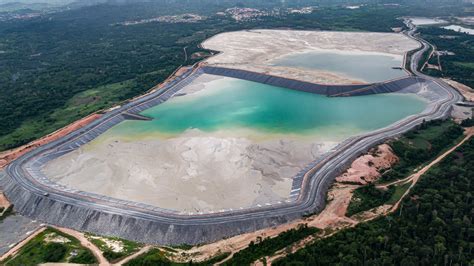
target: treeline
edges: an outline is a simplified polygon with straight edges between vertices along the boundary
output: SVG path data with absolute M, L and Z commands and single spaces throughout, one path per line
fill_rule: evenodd
M 474 139 L 471 139 L 446 158 L 422 177 L 410 193 L 403 201 L 398 211 L 391 215 L 369 222 L 361 224 L 354 228 L 344 230 L 326 239 L 320 240 L 277 262 L 273 265 L 443 265 L 474 265 L 474 260 L 472 240 L 472 227 L 474 202 L 472 195 L 474 179 Z
M 251 241 L 248 247 L 234 254 L 231 259 L 226 261 L 221 265 L 233 265 L 237 266 L 244 265 L 249 265 L 263 257 L 271 255 L 275 252 L 290 246 L 292 244 L 308 236 L 316 234 L 320 230 L 313 227 L 308 227 L 307 225 L 303 225 L 298 228 L 289 230 L 284 232 L 273 238 L 257 239 L 257 242 Z

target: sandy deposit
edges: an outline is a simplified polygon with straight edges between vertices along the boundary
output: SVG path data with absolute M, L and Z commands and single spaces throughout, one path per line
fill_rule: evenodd
M 43 171 L 51 180 L 72 188 L 121 199 L 145 203 L 162 208 L 180 211 L 186 214 L 200 212 L 210 212 L 251 207 L 256 205 L 275 204 L 288 198 L 294 176 L 309 163 L 337 144 L 342 139 L 332 134 L 330 138 L 324 138 L 316 134 L 303 135 L 286 133 L 282 134 L 266 132 L 242 128 L 233 128 L 213 131 L 208 133 L 195 129 L 191 129 L 177 135 L 168 135 L 154 131 L 132 136 L 128 134 L 104 134 L 94 141 L 45 165 Z M 224 82 L 228 79 L 211 75 L 203 75 L 181 90 L 178 95 L 185 94 L 208 93 L 206 82 L 217 80 Z
M 243 128 L 213 131 L 209 134 L 193 128 L 173 137 L 154 134 L 131 138 L 126 135 L 109 135 L 105 134 L 95 141 L 57 159 L 48 163 L 42 171 L 52 180 L 73 188 L 121 199 L 145 203 L 162 208 L 186 212 L 214 212 L 226 209 L 237 209 L 269 203 L 273 204 L 286 200 L 290 193 L 293 177 L 310 162 L 336 145 L 337 141 L 322 141 L 312 136 L 304 136 L 288 134 L 271 134 Z M 191 84 L 185 87 L 179 94 L 193 94 L 206 88 L 206 82 L 218 80 L 225 82 L 228 78 L 210 75 L 202 75 Z
M 123 242 L 119 240 L 111 239 L 106 238 L 97 236 L 88 236 L 88 238 L 95 239 L 99 240 L 105 243 L 105 246 L 114 252 L 119 253 L 124 251 L 124 246 Z
M 468 86 L 450 79 L 441 79 L 444 81 L 455 88 L 462 94 L 466 101 L 473 102 L 474 102 L 474 89 L 473 89 Z
M 11 204 L 10 203 L 7 199 L 3 193 L 3 192 L 0 191 L 0 207 L 5 208 L 3 209 L 7 209 Z
M 436 18 L 418 17 L 409 17 L 408 19 L 410 20 L 413 25 L 419 26 L 434 25 L 439 24 L 443 24 L 447 23 L 447 21 L 442 19 Z
M 465 17 L 456 17 L 456 19 L 462 23 L 470 25 L 474 25 L 474 16 L 467 16 Z
M 384 169 L 389 169 L 392 165 L 398 161 L 398 157 L 394 154 L 390 146 L 386 144 L 382 144 L 375 148 L 368 154 L 362 156 L 358 158 L 352 163 L 350 168 L 342 175 L 336 178 L 337 182 L 349 183 L 353 183 L 363 185 L 374 182 L 376 180 L 381 176 L 380 171 Z
M 407 51 L 420 47 L 418 43 L 402 34 L 390 33 L 344 32 L 273 30 L 252 30 L 246 31 L 230 32 L 219 34 L 205 41 L 202 45 L 209 49 L 221 51 L 221 53 L 206 60 L 209 65 L 228 67 L 260 72 L 317 83 L 331 84 L 352 83 L 362 83 L 363 81 L 351 78 L 338 73 L 316 70 L 287 67 L 280 67 L 270 66 L 273 60 L 292 54 L 314 51 L 332 52 L 342 54 L 369 54 L 386 55 L 401 59 Z
M 63 236 L 59 235 L 55 233 L 51 233 L 46 235 L 44 240 L 45 242 L 62 243 L 66 243 L 71 242 L 71 240 Z
M 316 158 L 323 152 L 328 150 L 333 145 L 313 143 L 304 140 L 288 139 L 272 139 L 255 142 L 243 137 L 215 137 L 196 130 L 191 130 L 175 138 L 167 139 L 147 139 L 131 142 L 115 138 L 109 139 L 94 145 L 93 149 L 88 147 L 78 149 L 49 163 L 43 170 L 51 179 L 67 186 L 112 197 L 146 203 L 163 208 L 187 212 L 210 211 L 253 206 L 257 204 L 274 203 L 286 199 L 290 192 L 293 176 L 308 163 Z M 89 177 L 85 183 L 84 176 Z
M 173 258 L 179 261 L 187 261 L 192 258 L 195 261 L 202 261 L 216 255 L 220 252 L 230 252 L 235 253 L 247 247 L 250 242 L 254 241 L 258 238 L 274 237 L 281 233 L 305 224 L 311 227 L 316 227 L 322 229 L 328 229 L 322 237 L 328 237 L 341 229 L 354 226 L 364 220 L 355 219 L 345 216 L 353 194 L 353 191 L 362 185 L 337 182 L 329 189 L 327 198 L 328 202 L 324 210 L 320 213 L 307 218 L 296 220 L 290 223 L 245 234 L 240 235 L 213 243 L 196 247 L 190 250 L 180 252 L 178 257 Z M 390 167 L 395 161 L 391 155 L 392 152 L 387 144 L 382 144 L 375 148 L 370 152 L 361 156 L 357 159 L 365 162 L 372 161 L 366 157 L 373 158 L 376 153 L 376 157 L 377 165 L 385 167 Z M 360 168 L 354 163 L 347 171 L 353 173 L 357 172 L 359 176 L 366 176 L 373 172 L 377 171 L 376 165 L 371 164 L 367 167 Z M 388 206 L 384 205 L 364 214 L 363 219 L 372 219 L 380 216 L 387 212 Z M 291 253 L 295 252 L 314 240 L 315 236 L 311 236 L 291 246 Z M 275 253 L 275 255 L 267 259 L 268 263 L 288 253 L 287 247 L 285 249 Z M 345 173 L 337 178 L 337 180 L 348 174 Z

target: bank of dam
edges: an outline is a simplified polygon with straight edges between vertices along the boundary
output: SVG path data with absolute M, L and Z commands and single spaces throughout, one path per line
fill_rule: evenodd
M 217 75 L 222 76 L 246 80 L 274 86 L 311 93 L 312 93 L 334 97 L 349 96 L 358 96 L 383 93 L 397 92 L 407 87 L 423 81 L 421 78 L 414 76 L 409 76 L 378 83 L 362 84 L 336 85 L 332 85 L 320 84 L 303 81 L 261 73 L 253 72 L 245 70 L 212 66 L 203 66 L 202 71 L 207 74 Z
M 381 83 L 361 85 L 323 85 L 241 70 L 208 66 L 188 69 L 182 76 L 164 85 L 161 89 L 133 100 L 105 114 L 99 119 L 86 126 L 71 133 L 64 137 L 33 150 L 14 161 L 0 175 L 0 186 L 8 198 L 14 205 L 15 210 L 21 214 L 47 223 L 99 234 L 110 235 L 147 243 L 166 244 L 195 244 L 212 241 L 288 222 L 307 214 L 321 211 L 325 206 L 326 193 L 334 178 L 343 172 L 353 160 L 373 146 L 415 127 L 425 120 L 439 119 L 448 117 L 452 103 L 459 101 L 460 96 L 455 92 L 434 81 L 412 76 Z M 207 214 L 194 213 L 185 214 L 141 203 L 117 199 L 69 188 L 53 182 L 41 172 L 41 167 L 47 162 L 74 150 L 91 141 L 115 125 L 149 108 L 168 100 L 196 78 L 204 73 L 236 78 L 307 92 L 331 96 L 352 96 L 404 91 L 417 94 L 422 85 L 430 88 L 433 93 L 426 96 L 431 101 L 426 110 L 419 114 L 408 117 L 385 128 L 347 139 L 332 150 L 307 166 L 293 178 L 292 193 L 289 200 L 279 204 Z

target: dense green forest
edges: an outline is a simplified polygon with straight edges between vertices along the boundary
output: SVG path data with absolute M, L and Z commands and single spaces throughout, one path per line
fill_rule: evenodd
M 398 211 L 391 215 L 369 222 L 361 224 L 354 228 L 344 230 L 329 238 L 318 241 L 279 261 L 275 265 L 474 265 L 472 224 L 474 203 L 472 195 L 474 179 L 474 138 L 470 140 L 424 175 L 410 193 L 403 201 Z
M 391 31 L 391 27 L 404 26 L 397 16 L 414 14 L 433 14 L 465 12 L 448 8 L 430 10 L 421 8 L 415 10 L 407 7 L 369 5 L 355 10 L 337 7 L 320 7 L 310 14 L 279 14 L 263 17 L 255 21 L 237 22 L 228 16 L 217 16 L 217 12 L 236 5 L 231 0 L 212 5 L 203 5 L 198 1 L 172 1 L 165 5 L 157 3 L 144 3 L 117 5 L 104 4 L 49 14 L 26 20 L 12 20 L 0 22 L 0 107 L 0 151 L 14 147 L 42 136 L 86 115 L 142 93 L 163 80 L 181 65 L 195 63 L 199 58 L 185 60 L 184 47 L 189 55 L 200 50 L 199 43 L 218 32 L 257 28 L 282 28 L 336 30 Z M 156 22 L 125 26 L 116 23 L 127 21 L 190 12 L 202 15 L 206 18 L 196 23 L 176 23 Z M 274 12 L 280 1 L 260 1 L 253 5 Z
M 438 51 L 446 51 L 453 52 L 455 55 L 444 55 L 440 56 L 440 62 L 442 67 L 442 71 L 429 69 L 425 70 L 426 74 L 437 76 L 448 77 L 452 79 L 474 88 L 474 35 L 471 35 L 458 32 L 437 27 L 427 27 L 420 30 L 422 38 L 435 45 Z M 437 63 L 437 58 L 435 57 L 430 60 L 430 63 Z

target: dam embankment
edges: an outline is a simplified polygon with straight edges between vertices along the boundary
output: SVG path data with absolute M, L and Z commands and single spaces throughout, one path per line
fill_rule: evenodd
M 401 78 L 379 83 L 367 84 L 341 85 L 331 85 L 319 84 L 302 81 L 276 76 L 244 70 L 221 67 L 209 66 L 200 67 L 204 73 L 246 80 L 290 89 L 329 96 L 357 96 L 384 93 L 396 92 L 424 80 L 418 77 L 410 76 Z
M 147 243 L 168 244 L 194 244 L 213 241 L 219 239 L 284 223 L 308 213 L 321 211 L 324 206 L 327 190 L 334 178 L 338 175 L 351 163 L 353 159 L 373 146 L 387 139 L 401 134 L 426 120 L 443 118 L 447 116 L 453 103 L 460 100 L 458 95 L 434 82 L 426 83 L 430 91 L 440 90 L 439 95 L 434 98 L 428 109 L 422 114 L 413 116 L 383 129 L 345 141 L 306 168 L 293 183 L 302 190 L 294 195 L 294 201 L 268 206 L 208 214 L 194 213 L 187 214 L 168 212 L 156 207 L 140 203 L 117 199 L 73 189 L 54 183 L 41 173 L 40 169 L 46 162 L 76 149 L 95 138 L 109 128 L 124 120 L 123 112 L 138 113 L 167 100 L 198 75 L 213 70 L 215 75 L 240 75 L 235 77 L 296 90 L 327 95 L 360 95 L 402 90 L 406 84 L 414 84 L 422 79 L 410 77 L 385 83 L 381 85 L 374 84 L 363 87 L 350 85 L 349 89 L 337 90 L 330 86 L 307 83 L 265 75 L 257 75 L 247 72 L 212 69 L 205 67 L 196 71 L 186 79 L 167 86 L 163 90 L 132 101 L 104 115 L 93 123 L 66 136 L 26 154 L 10 164 L 3 175 L 0 171 L 0 186 L 20 214 L 48 223 L 100 234 L 116 236 Z

